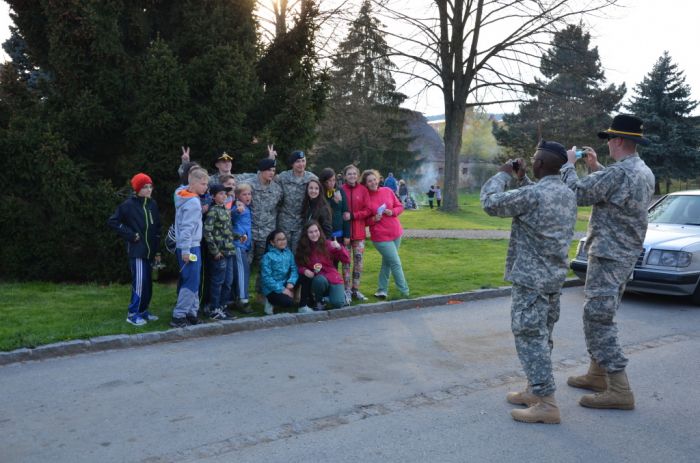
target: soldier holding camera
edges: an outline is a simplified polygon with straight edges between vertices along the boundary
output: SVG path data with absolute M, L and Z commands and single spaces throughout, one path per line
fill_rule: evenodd
M 631 275 L 642 248 L 647 228 L 647 210 L 653 194 L 655 181 L 653 174 L 636 152 L 636 144 L 646 145 L 651 142 L 642 134 L 642 120 L 634 116 L 622 114 L 615 117 L 609 129 L 598 133 L 598 137 L 607 141 L 611 156 L 616 162 L 607 168 L 598 163 L 595 151 L 591 148 L 585 148 L 585 161 L 592 173 L 579 180 L 574 167 L 577 157 L 575 147 L 567 152 L 568 162 L 561 169 L 562 180 L 575 192 L 578 205 L 593 205 L 586 244 L 588 263 L 584 294 L 584 332 L 588 351 L 591 357 L 589 369 L 585 375 L 570 377 L 567 382 L 570 386 L 597 391 L 596 395 L 583 395 L 579 402 L 583 407 L 600 408 L 634 409 L 634 399 L 625 370 L 627 360 L 618 341 L 617 328 L 614 318 L 627 281 Z
M 485 183 L 481 191 L 481 205 L 490 216 L 512 217 L 511 235 L 506 261 L 505 280 L 512 282 L 511 326 L 519 359 L 528 378 L 528 387 L 525 391 L 507 394 L 507 402 L 530 407 L 511 411 L 512 417 L 518 421 L 527 422 L 560 423 L 560 413 L 554 397 L 555 387 L 551 362 L 552 337 L 553 327 L 559 317 L 560 292 L 567 273 L 567 254 L 573 235 L 576 218 L 576 196 L 560 179 L 559 170 L 567 160 L 567 152 L 563 145 L 555 142 L 541 141 L 532 159 L 532 168 L 538 183 L 532 183 L 525 175 L 526 166 L 523 159 L 508 162 L 501 167 L 500 171 Z M 521 187 L 506 191 L 514 173 Z

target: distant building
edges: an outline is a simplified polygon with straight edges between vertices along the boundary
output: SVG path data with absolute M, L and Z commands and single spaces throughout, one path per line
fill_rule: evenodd
M 415 128 L 411 126 L 411 131 L 414 136 L 420 135 L 420 143 L 427 147 L 424 151 L 413 147 L 409 149 L 422 151 L 424 160 L 415 172 L 420 177 L 421 189 L 426 189 L 432 184 L 438 184 L 443 185 L 445 162 L 444 142 L 442 136 L 444 132 L 445 120 L 444 114 L 439 115 L 423 116 L 423 121 L 415 123 Z M 492 164 L 481 159 L 461 154 L 459 164 L 459 188 L 479 188 L 486 178 L 493 174 L 494 168 Z M 498 122 L 502 120 L 504 114 L 489 114 L 489 120 Z M 426 125 L 432 128 L 433 134 L 424 133 Z M 465 117 L 465 127 L 469 125 L 470 117 Z

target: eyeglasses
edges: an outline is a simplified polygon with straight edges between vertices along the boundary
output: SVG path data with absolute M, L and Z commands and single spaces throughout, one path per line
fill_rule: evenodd
M 287 238 L 285 237 L 279 237 L 281 238 L 276 238 L 273 240 L 279 242 L 283 241 L 287 241 Z

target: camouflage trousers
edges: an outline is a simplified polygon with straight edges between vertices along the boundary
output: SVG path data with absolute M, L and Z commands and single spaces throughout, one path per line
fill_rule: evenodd
M 614 318 L 620 303 L 627 282 L 634 268 L 636 257 L 625 261 L 619 261 L 589 255 L 587 273 L 584 291 L 583 324 L 585 337 L 588 351 L 593 359 L 610 373 L 614 373 L 624 370 L 629 360 L 624 355 L 618 339 L 618 330 Z
M 293 223 L 286 221 L 282 221 L 278 222 L 278 227 L 283 230 L 287 238 L 287 245 L 294 255 L 295 253 L 301 236 L 302 230 L 302 224 L 300 220 Z
M 552 394 L 556 389 L 552 372 L 551 353 L 553 346 L 552 336 L 554 325 L 558 321 L 560 313 L 560 293 L 543 293 L 537 290 L 516 284 L 512 285 L 511 327 L 515 341 L 516 350 L 522 366 L 531 387 L 532 393 L 538 396 L 546 396 Z

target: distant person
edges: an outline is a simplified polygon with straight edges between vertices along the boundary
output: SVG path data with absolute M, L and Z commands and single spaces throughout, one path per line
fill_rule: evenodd
M 300 313 L 307 313 L 314 310 L 318 311 L 343 307 L 346 303 L 342 277 L 337 270 L 335 262 L 340 261 L 344 263 L 349 263 L 349 257 L 346 249 L 337 241 L 325 239 L 318 222 L 312 221 L 305 225 L 296 254 L 296 264 L 301 277 L 301 287 Z M 315 302 L 315 310 L 309 307 L 312 294 Z
M 344 167 L 344 174 L 345 182 L 343 186 L 347 198 L 349 209 L 351 235 L 350 244 L 346 246 L 352 262 L 352 272 L 350 263 L 343 264 L 343 274 L 346 296 L 359 301 L 366 301 L 367 297 L 360 291 L 360 283 L 363 270 L 363 262 L 366 234 L 366 220 L 373 214 L 369 207 L 369 193 L 366 187 L 359 182 L 359 169 L 353 164 Z
M 392 172 L 389 172 L 387 177 L 384 181 L 383 186 L 388 188 L 391 189 L 396 195 L 398 192 L 398 184 Z
M 307 185 L 311 179 L 318 180 L 316 175 L 306 170 L 306 157 L 304 151 L 296 150 L 291 153 L 288 159 L 291 169 L 280 173 L 275 180 L 282 189 L 283 194 L 277 220 L 277 224 L 286 234 L 289 241 L 289 247 L 294 253 L 298 242 L 304 222 L 302 218 L 302 204 L 306 193 Z
M 442 192 L 439 185 L 436 185 L 435 188 L 435 198 L 437 205 L 438 209 L 439 208 L 441 207 L 442 197 Z
M 403 179 L 399 180 L 398 194 L 399 198 L 404 206 L 405 207 L 406 206 L 406 202 L 408 198 L 408 188 L 406 183 Z
M 611 156 L 616 162 L 607 168 L 597 163 L 597 153 L 590 147 L 584 147 L 584 160 L 592 173 L 582 179 L 578 178 L 574 165 L 577 159 L 575 147 L 568 151 L 568 162 L 560 169 L 563 180 L 575 193 L 579 206 L 593 205 L 585 246 L 588 262 L 584 292 L 583 325 L 588 352 L 591 358 L 588 373 L 581 376 L 571 376 L 567 382 L 570 386 L 593 390 L 596 394 L 582 396 L 579 402 L 584 407 L 608 409 L 634 409 L 634 399 L 625 370 L 628 362 L 619 343 L 617 327 L 614 319 L 626 285 L 642 250 L 648 223 L 647 209 L 650 204 L 654 190 L 655 180 L 653 173 L 639 156 L 636 150 L 637 144 L 647 145 L 651 142 L 643 136 L 643 124 L 641 119 L 632 115 L 621 114 L 615 116 L 609 129 L 599 132 L 598 137 L 606 140 Z
M 409 288 L 405 278 L 399 253 L 400 244 L 403 230 L 398 217 L 403 211 L 403 206 L 397 197 L 389 188 L 379 186 L 377 170 L 366 170 L 362 173 L 361 182 L 369 191 L 369 202 L 368 207 L 373 213 L 367 220 L 372 242 L 382 258 L 381 267 L 378 278 L 378 288 L 374 296 L 384 300 L 388 295 L 389 275 L 393 275 L 395 284 L 403 297 L 409 297 Z
M 433 209 L 434 205 L 434 199 L 436 190 L 434 185 L 431 185 L 430 188 L 427 193 L 428 201 L 430 209 Z
M 298 273 L 293 254 L 289 248 L 286 235 L 280 228 L 271 232 L 267 238 L 267 251 L 263 257 L 260 266 L 262 294 L 266 297 L 264 311 L 268 315 L 272 315 L 275 307 L 290 308 L 294 306 L 294 288 L 298 278 Z
M 503 165 L 498 173 L 489 179 L 481 189 L 481 204 L 487 214 L 500 217 L 512 217 L 511 233 L 506 261 L 505 280 L 512 282 L 511 328 L 514 336 L 517 353 L 528 380 L 526 391 L 507 394 L 507 401 L 514 404 L 525 405 L 530 408 L 512 410 L 511 414 L 514 420 L 531 423 L 539 422 L 554 424 L 560 422 L 560 415 L 554 394 L 556 389 L 552 370 L 551 357 L 554 325 L 559 318 L 561 289 L 567 274 L 567 254 L 573 236 L 577 213 L 575 196 L 560 179 L 559 170 L 567 160 L 566 150 L 560 143 L 543 141 L 538 146 L 532 161 L 533 172 L 539 182 L 532 184 L 525 176 L 525 162 L 521 159 L 516 161 L 519 167 L 516 171 L 511 160 Z M 514 174 L 522 186 L 514 190 L 506 191 Z
M 124 201 L 108 220 L 108 224 L 126 243 L 130 271 L 132 276 L 131 295 L 126 322 L 136 326 L 142 326 L 148 321 L 157 321 L 158 317 L 150 313 L 149 309 L 152 293 L 152 264 L 160 264 L 160 256 L 158 252 L 160 241 L 161 225 L 159 211 L 156 203 L 151 197 L 153 189 L 153 181 L 146 173 L 138 173 L 132 177 L 130 182 L 135 194 Z
M 173 311 L 171 326 L 177 328 L 198 323 L 200 273 L 202 264 L 201 245 L 203 223 L 202 218 L 202 209 L 199 197 L 208 191 L 208 175 L 205 169 L 198 168 L 189 171 L 187 188 L 179 191 L 176 195 L 175 210 L 176 257 L 180 272 L 177 301 Z

